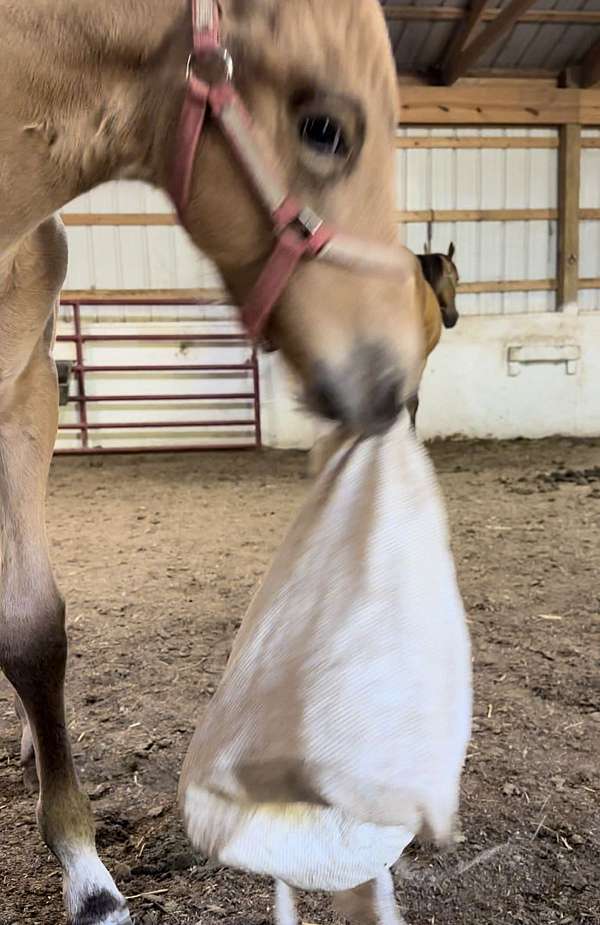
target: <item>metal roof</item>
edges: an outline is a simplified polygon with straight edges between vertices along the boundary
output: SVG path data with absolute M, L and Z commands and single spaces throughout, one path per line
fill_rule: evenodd
M 476 62 L 469 75 L 492 70 L 514 72 L 516 77 L 521 72 L 559 73 L 582 64 L 587 54 L 600 40 L 600 0 L 537 0 L 522 15 L 519 21 L 505 32 Z M 468 0 L 385 0 L 380 0 L 387 13 L 390 34 L 399 72 L 425 74 L 441 66 L 450 44 L 461 27 L 470 7 Z M 474 39 L 492 22 L 496 14 L 515 0 L 498 0 L 486 8 L 483 21 L 472 35 Z

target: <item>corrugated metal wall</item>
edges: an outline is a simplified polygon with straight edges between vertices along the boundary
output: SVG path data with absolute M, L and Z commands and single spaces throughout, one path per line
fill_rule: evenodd
M 180 289 L 207 288 L 220 285 L 220 279 L 211 263 L 199 255 L 182 229 L 173 226 L 159 227 L 154 225 L 122 227 L 96 225 L 85 227 L 68 227 L 70 253 L 69 268 L 65 286 L 66 290 L 113 289 Z M 65 213 L 92 214 L 171 214 L 173 210 L 167 197 L 143 183 L 131 182 L 109 183 L 76 200 L 65 209 Z
M 600 221 L 582 221 L 580 227 L 580 275 L 582 279 L 600 278 Z M 581 209 L 600 209 L 600 148 L 589 148 L 582 151 L 582 168 Z M 600 311 L 600 290 L 580 290 L 580 309 L 584 311 Z M 600 129 L 595 129 L 584 130 L 584 136 L 600 140 Z
M 397 152 L 397 196 L 399 209 L 409 211 L 424 210 L 557 209 L 557 165 L 558 153 L 556 149 L 434 149 L 402 149 Z M 446 251 L 451 240 L 455 242 L 461 279 L 464 283 L 497 281 L 552 279 L 556 272 L 556 221 L 546 221 L 436 223 L 432 229 L 432 249 Z M 462 294 L 458 308 L 465 314 L 495 314 L 552 311 L 555 307 L 555 295 L 551 292 Z M 464 137 L 523 136 L 523 130 L 498 129 L 476 130 L 444 128 L 440 130 L 408 130 L 402 133 L 406 137 Z M 408 224 L 402 229 L 404 242 L 413 250 L 422 251 L 429 230 L 426 224 Z M 532 130 L 526 133 L 529 137 L 552 137 L 552 130 Z
M 440 210 L 557 209 L 557 148 L 500 148 L 458 148 L 398 149 L 397 154 L 397 207 L 403 211 Z M 219 278 L 211 264 L 198 255 L 181 229 L 148 225 L 141 227 L 69 227 L 70 262 L 66 288 L 72 290 L 107 289 L 171 289 L 219 286 Z M 556 221 L 546 220 L 497 222 L 465 221 L 434 224 L 430 229 L 424 221 L 405 224 L 400 229 L 401 238 L 414 250 L 421 251 L 430 234 L 434 249 L 444 250 L 454 240 L 463 283 L 554 279 L 556 275 Z M 111 183 L 73 202 L 65 211 L 80 213 L 171 213 L 171 206 L 164 195 L 139 183 Z M 539 313 L 556 309 L 554 292 L 532 291 L 500 293 L 467 293 L 460 296 L 460 310 L 466 314 Z M 407 130 L 400 133 L 400 137 L 471 137 L 524 136 L 541 139 L 557 137 L 551 129 L 451 129 Z M 600 278 L 600 221 L 586 221 L 581 223 L 581 278 Z M 600 149 L 584 149 L 582 157 L 582 208 L 600 208 Z M 600 290 L 582 292 L 581 309 L 600 310 Z M 583 135 L 599 137 L 598 130 L 586 130 Z

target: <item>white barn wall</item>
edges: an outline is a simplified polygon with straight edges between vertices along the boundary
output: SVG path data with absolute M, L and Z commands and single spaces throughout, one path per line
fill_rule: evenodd
M 462 320 L 454 332 L 447 332 L 425 375 L 420 427 L 423 436 L 529 437 L 558 433 L 583 435 L 600 433 L 598 414 L 600 387 L 595 370 L 600 368 L 600 289 L 580 292 L 579 315 L 557 314 L 554 292 L 528 292 L 461 294 L 458 302 Z M 397 207 L 401 211 L 530 208 L 557 209 L 557 149 L 405 149 L 397 150 Z M 67 290 L 117 289 L 186 289 L 219 286 L 219 278 L 210 262 L 199 257 L 182 230 L 176 227 L 69 227 L 70 259 Z M 445 250 L 453 239 L 463 282 L 549 279 L 556 276 L 556 222 L 536 222 L 407 224 L 399 229 L 400 238 L 419 253 L 431 232 L 433 250 Z M 275 355 L 260 359 L 264 440 L 269 446 L 310 447 L 319 428 L 298 409 L 295 386 Z M 188 334 L 218 324 L 231 331 L 231 310 L 215 309 L 142 307 L 86 308 L 83 317 L 89 330 L 113 320 L 127 321 L 131 332 L 171 330 L 176 322 L 185 321 Z M 170 213 L 170 204 L 163 195 L 139 183 L 108 184 L 70 204 L 67 213 Z M 531 344 L 535 349 L 549 344 L 578 345 L 583 356 L 575 374 L 567 377 L 563 362 L 529 364 L 517 378 L 508 376 L 507 347 Z M 600 221 L 581 222 L 581 278 L 600 277 Z M 600 149 L 584 149 L 582 163 L 582 208 L 600 208 Z M 400 134 L 421 137 L 429 135 L 523 135 L 523 129 L 445 129 L 404 131 Z M 150 445 L 165 441 L 198 442 L 194 434 L 134 433 L 125 436 L 130 445 Z M 144 358 L 176 347 L 142 347 L 118 347 L 123 362 L 144 362 Z M 147 407 L 119 407 L 118 414 L 131 420 L 148 413 Z M 118 392 L 126 387 L 122 377 L 104 378 L 103 389 Z M 174 391 L 167 375 L 155 378 L 148 390 Z M 115 420 L 114 408 L 95 407 L 98 420 Z M 184 420 L 191 416 L 189 407 L 169 410 L 169 416 Z M 220 405 L 220 416 L 239 417 L 239 409 Z M 193 347 L 191 355 L 207 363 L 207 348 Z M 68 310 L 63 311 L 60 332 L 70 331 Z M 553 136 L 553 130 L 533 129 L 529 136 Z M 70 356 L 69 345 L 58 345 L 57 356 Z M 113 348 L 97 346 L 96 353 L 105 359 Z M 75 413 L 72 408 L 62 412 L 65 421 Z M 62 438 L 59 445 L 73 445 L 73 438 Z M 204 381 L 203 390 L 220 386 Z M 597 129 L 583 132 L 598 137 Z M 195 387 L 190 379 L 185 390 Z
M 458 327 L 447 333 L 431 359 L 423 378 L 418 425 L 419 435 L 424 439 L 463 437 L 481 439 L 539 438 L 557 435 L 587 437 L 600 435 L 600 312 L 578 314 L 566 313 L 481 316 L 466 316 Z M 297 413 L 286 397 L 275 397 L 271 388 L 268 411 L 278 407 L 285 420 L 270 436 L 277 436 L 276 446 L 310 448 L 322 428 Z M 509 348 L 528 346 L 539 361 L 523 364 L 517 376 L 509 374 Z M 568 375 L 566 361 L 547 357 L 548 348 L 559 351 L 576 349 L 581 353 L 572 375 Z
M 600 431 L 600 312 L 585 314 L 567 313 L 465 318 L 460 330 L 451 331 L 432 357 L 423 382 L 419 429 L 422 436 L 428 438 L 458 436 L 507 439 L 520 437 L 539 438 L 560 434 L 581 437 L 598 436 Z M 509 349 L 527 346 L 537 361 L 520 365 L 518 375 L 511 375 L 509 368 Z M 580 357 L 569 374 L 566 361 L 559 359 L 560 353 L 573 348 L 580 352 Z M 557 352 L 556 358 L 548 358 L 548 348 Z
M 582 221 L 580 232 L 580 274 L 582 278 L 591 278 L 600 276 L 600 221 Z M 600 208 L 600 149 L 584 149 L 582 153 L 581 208 Z M 583 311 L 600 311 L 600 290 L 582 290 L 580 294 L 580 306 Z M 585 130 L 584 135 L 588 137 L 600 138 L 600 129 Z
M 397 150 L 397 205 L 401 211 L 441 210 L 556 209 L 558 201 L 557 179 L 558 153 L 556 149 L 402 149 Z M 556 222 L 550 221 L 520 222 L 481 222 L 438 223 L 433 227 L 432 244 L 434 250 L 447 250 L 450 240 L 455 241 L 462 282 L 466 283 L 509 280 L 532 280 L 553 278 L 556 273 Z M 459 309 L 462 315 L 488 315 L 553 311 L 557 300 L 553 292 L 462 294 L 459 299 Z M 404 130 L 400 137 L 487 137 L 502 136 L 556 137 L 550 128 L 525 131 L 521 129 L 443 129 L 430 130 Z M 401 239 L 413 250 L 421 252 L 428 237 L 427 224 L 407 224 L 401 230 Z

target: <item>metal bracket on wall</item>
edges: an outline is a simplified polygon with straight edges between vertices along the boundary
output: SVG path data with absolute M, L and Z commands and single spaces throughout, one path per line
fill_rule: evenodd
M 564 345 L 543 345 L 509 346 L 507 355 L 509 376 L 514 377 L 521 375 L 523 366 L 534 364 L 564 364 L 566 375 L 576 375 L 578 364 L 581 358 L 581 348 L 577 345 L 568 344 Z

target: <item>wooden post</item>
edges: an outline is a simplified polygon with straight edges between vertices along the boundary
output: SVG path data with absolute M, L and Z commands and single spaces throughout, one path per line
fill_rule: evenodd
M 557 310 L 563 310 L 566 305 L 577 303 L 579 294 L 579 225 L 581 158 L 581 126 L 577 124 L 567 124 L 560 127 L 559 170 L 559 209 L 558 232 L 558 277 Z

